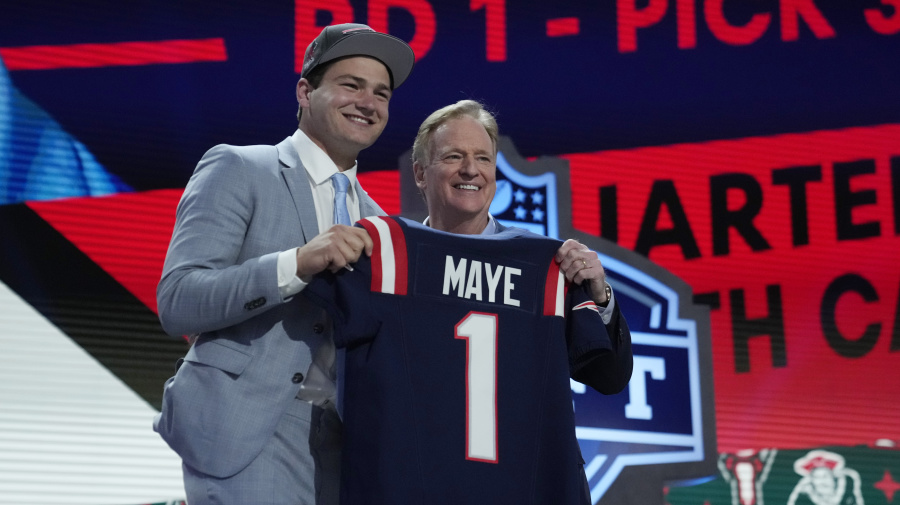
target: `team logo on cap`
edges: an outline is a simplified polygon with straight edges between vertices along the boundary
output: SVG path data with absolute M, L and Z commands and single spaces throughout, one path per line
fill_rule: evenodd
M 313 61 L 315 59 L 318 47 L 318 40 L 314 40 L 310 45 L 307 51 L 302 69 L 304 73 L 309 69 L 309 67 Z

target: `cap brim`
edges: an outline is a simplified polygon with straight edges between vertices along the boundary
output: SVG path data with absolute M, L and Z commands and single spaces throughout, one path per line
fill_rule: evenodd
M 347 56 L 369 56 L 377 59 L 386 65 L 391 74 L 393 82 L 393 88 L 399 87 L 407 78 L 411 72 L 415 62 L 415 57 L 411 48 L 402 40 L 391 35 L 377 32 L 362 31 L 346 37 L 333 45 L 322 57 L 320 64 L 339 58 Z

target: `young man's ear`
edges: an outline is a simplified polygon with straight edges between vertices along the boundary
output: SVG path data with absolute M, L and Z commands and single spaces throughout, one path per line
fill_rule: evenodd
M 309 93 L 314 89 L 306 78 L 301 78 L 298 82 L 296 88 L 296 92 L 298 104 L 302 107 L 309 107 Z

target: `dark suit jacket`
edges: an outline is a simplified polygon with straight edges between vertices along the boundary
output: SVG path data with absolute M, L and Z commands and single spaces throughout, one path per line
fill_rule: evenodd
M 633 370 L 633 359 L 632 342 L 630 330 L 618 304 L 612 301 L 613 307 L 609 322 L 602 327 L 598 327 L 596 331 L 604 331 L 608 334 L 613 349 L 596 351 L 583 357 L 581 362 L 576 364 L 577 371 L 573 374 L 572 378 L 587 385 L 604 394 L 615 394 L 623 390 L 630 380 Z M 496 225 L 496 234 L 508 228 L 498 221 Z

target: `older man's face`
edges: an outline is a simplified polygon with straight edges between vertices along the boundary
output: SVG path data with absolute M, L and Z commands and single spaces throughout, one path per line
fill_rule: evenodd
M 425 195 L 432 225 L 446 231 L 458 231 L 457 226 L 468 224 L 483 225 L 487 223 L 488 210 L 496 190 L 496 154 L 490 137 L 484 128 L 476 119 L 467 116 L 450 120 L 438 127 L 432 137 L 427 161 L 424 166 L 417 163 L 415 167 L 416 184 Z

